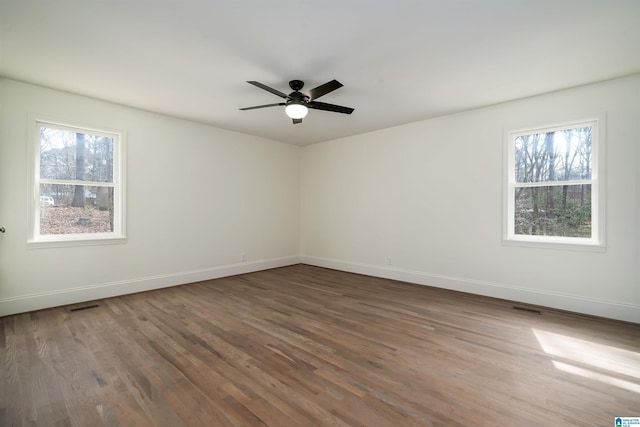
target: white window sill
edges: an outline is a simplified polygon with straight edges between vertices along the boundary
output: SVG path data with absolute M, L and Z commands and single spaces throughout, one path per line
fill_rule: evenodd
M 70 235 L 66 236 L 49 239 L 31 240 L 27 242 L 27 249 L 36 249 L 53 248 L 68 247 L 91 246 L 121 244 L 126 243 L 127 239 L 125 236 L 113 237 L 104 237 L 88 236 L 86 237 L 74 235 Z
M 545 249 L 566 250 L 589 252 L 597 252 L 602 253 L 606 252 L 606 246 L 599 244 L 595 244 L 586 242 L 559 240 L 543 240 L 535 241 L 537 240 L 514 239 L 503 239 L 503 245 L 508 246 L 524 247 Z

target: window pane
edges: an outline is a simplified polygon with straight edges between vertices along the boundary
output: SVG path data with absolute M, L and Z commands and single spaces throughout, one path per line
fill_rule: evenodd
M 114 139 L 111 137 L 51 128 L 41 126 L 40 131 L 40 179 L 47 179 L 74 180 L 101 182 L 113 182 L 113 157 Z
M 591 155 L 592 127 L 582 127 L 539 133 L 520 135 L 515 138 L 515 174 L 517 183 L 560 181 L 591 179 L 592 169 L 591 163 L 592 159 Z
M 84 233 L 98 233 L 113 232 L 113 218 L 114 208 L 113 187 L 80 186 L 51 184 L 40 184 L 40 235 L 49 235 Z
M 559 185 L 557 186 L 521 187 L 515 189 L 515 201 L 514 222 L 516 235 L 536 235 L 570 237 L 591 238 L 591 185 Z

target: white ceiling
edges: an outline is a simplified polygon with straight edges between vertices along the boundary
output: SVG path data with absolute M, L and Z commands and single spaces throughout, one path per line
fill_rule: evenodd
M 483 106 L 640 72 L 640 0 L 189 0 L 0 0 L 0 75 L 6 77 L 298 145 L 306 145 Z M 245 82 L 253 79 L 289 94 L 288 80 L 301 79 L 307 90 L 335 78 L 345 85 L 319 100 L 355 108 L 351 116 L 312 109 L 302 124 L 293 125 L 281 106 L 241 112 L 237 108 L 278 102 L 282 99 Z

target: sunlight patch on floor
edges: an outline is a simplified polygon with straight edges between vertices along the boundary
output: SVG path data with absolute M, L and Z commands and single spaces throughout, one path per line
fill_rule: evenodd
M 589 379 L 594 380 L 640 394 L 640 385 L 629 381 L 624 380 L 608 375 L 600 373 L 587 369 L 561 362 L 553 361 L 553 365 L 558 369 L 562 371 L 583 377 Z
M 564 361 L 553 360 L 553 365 L 560 370 L 628 390 L 640 394 L 640 383 L 616 377 L 615 374 L 630 377 L 634 379 L 640 379 L 640 352 L 631 351 L 555 333 L 536 329 L 532 329 L 542 349 L 548 354 L 564 360 Z M 576 363 L 584 366 L 588 366 L 612 373 L 608 374 L 594 371 L 585 367 L 575 366 Z

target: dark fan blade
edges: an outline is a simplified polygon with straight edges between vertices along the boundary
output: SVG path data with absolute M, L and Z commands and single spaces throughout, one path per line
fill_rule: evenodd
M 306 105 L 308 108 L 328 111 L 342 113 L 347 114 L 351 114 L 354 110 L 353 108 L 341 106 L 337 105 L 313 101 L 309 101 Z
M 331 81 L 317 87 L 309 91 L 310 100 L 314 100 L 335 90 L 343 86 L 343 85 L 335 79 Z
M 293 124 L 297 124 L 302 123 L 302 119 L 292 119 L 293 123 Z
M 277 106 L 283 106 L 287 104 L 283 103 L 272 103 L 274 104 L 269 104 L 257 106 L 241 108 L 238 110 L 249 110 L 263 108 Z
M 262 89 L 272 93 L 282 98 L 287 98 L 287 95 L 277 90 L 267 86 L 259 82 L 255 81 L 247 81 L 247 83 L 249 83 Z

